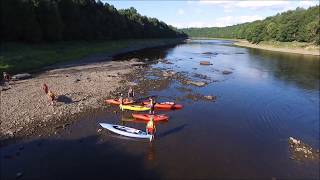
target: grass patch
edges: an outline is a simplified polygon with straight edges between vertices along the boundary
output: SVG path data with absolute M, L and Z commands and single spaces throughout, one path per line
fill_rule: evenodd
M 103 53 L 110 53 L 121 50 L 121 49 L 137 47 L 149 47 L 159 45 L 163 45 L 172 43 L 177 42 L 177 39 L 130 39 L 128 40 L 123 40 L 101 41 L 94 42 L 78 41 L 62 42 L 46 44 L 34 44 L 12 43 L 2 43 L 0 50 L 0 72 L 6 71 L 12 73 L 36 71 L 42 68 L 47 66 L 52 65 L 63 62 L 71 61 L 87 57 L 91 55 Z

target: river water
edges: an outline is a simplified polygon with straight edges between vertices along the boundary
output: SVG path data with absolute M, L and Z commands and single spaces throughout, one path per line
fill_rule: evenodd
M 141 90 L 145 84 L 147 90 L 135 93 L 142 95 L 158 95 L 158 102 L 171 100 L 184 105 L 182 110 L 166 112 L 170 117 L 169 122 L 157 124 L 157 135 L 154 142 L 132 139 L 119 136 L 104 130 L 98 132 L 100 122 L 120 124 L 141 129 L 145 129 L 145 124 L 133 122 L 128 118 L 128 113 L 113 113 L 101 110 L 83 116 L 80 120 L 53 136 L 33 139 L 10 145 L 1 149 L 2 154 L 16 153 L 15 158 L 1 157 L 1 176 L 5 179 L 14 179 L 18 172 L 22 173 L 21 179 L 35 178 L 40 179 L 111 179 L 115 178 L 196 179 L 231 178 L 253 179 L 260 178 L 270 179 L 275 178 L 288 178 L 319 179 L 319 161 L 295 160 L 289 150 L 288 138 L 292 137 L 300 139 L 314 148 L 319 150 L 319 85 L 320 65 L 319 57 L 313 56 L 292 54 L 245 48 L 233 46 L 231 41 L 213 40 L 192 40 L 187 43 L 165 48 L 149 49 L 116 57 L 115 60 L 129 59 L 134 57 L 151 62 L 138 76 L 128 78 L 140 85 Z M 190 80 L 206 82 L 206 86 L 198 87 L 185 83 Z M 175 75 L 171 77 L 162 77 L 162 71 L 175 71 Z M 207 95 L 216 96 L 215 101 L 209 101 L 202 97 Z M 199 61 L 209 61 L 213 64 L 209 66 L 199 65 Z M 223 74 L 228 70 L 231 74 Z M 112 111 L 119 111 L 116 107 Z

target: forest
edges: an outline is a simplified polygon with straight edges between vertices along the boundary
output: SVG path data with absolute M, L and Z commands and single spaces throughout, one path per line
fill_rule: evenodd
M 271 40 L 283 42 L 290 42 L 294 41 L 303 42 L 308 42 L 313 43 L 319 45 L 320 43 L 320 24 L 319 26 L 320 18 L 319 16 L 320 10 L 319 6 L 315 6 L 307 9 L 299 8 L 281 13 L 274 16 L 268 17 L 264 20 L 260 20 L 249 23 L 245 23 L 231 26 L 223 27 L 190 28 L 180 29 L 184 32 L 189 36 L 194 37 L 226 38 L 239 39 L 245 39 L 253 43 L 258 43 L 262 41 L 267 41 Z
M 133 8 L 118 10 L 113 6 L 103 2 L 94 0 L 1 0 L 1 40 L 4 42 L 16 42 L 37 43 L 63 41 L 82 40 L 99 40 L 122 39 L 130 39 L 137 38 L 141 39 L 148 38 L 169 38 L 186 37 L 186 35 L 175 28 L 155 18 L 151 18 L 141 15 Z

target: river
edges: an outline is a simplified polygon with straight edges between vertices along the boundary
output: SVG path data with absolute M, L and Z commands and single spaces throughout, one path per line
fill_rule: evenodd
M 120 124 L 141 129 L 145 129 L 145 123 L 130 122 L 130 113 L 124 113 L 101 110 L 85 115 L 79 120 L 60 132 L 49 137 L 42 137 L 12 144 L 1 149 L 1 155 L 16 152 L 15 158 L 1 157 L 1 176 L 5 179 L 14 179 L 19 171 L 23 174 L 21 179 L 35 178 L 40 179 L 91 179 L 134 178 L 177 179 L 250 178 L 286 178 L 319 179 L 319 161 L 298 161 L 291 158 L 288 142 L 289 137 L 297 138 L 319 150 L 319 88 L 320 62 L 318 56 L 298 55 L 232 46 L 232 41 L 214 40 L 194 40 L 172 47 L 148 49 L 115 57 L 114 60 L 137 58 L 150 62 L 136 77 L 129 77 L 129 80 L 139 84 L 141 91 L 136 92 L 140 96 L 157 95 L 159 101 L 174 101 L 185 106 L 183 109 L 169 112 L 163 111 L 158 113 L 167 113 L 170 117 L 169 122 L 157 124 L 157 134 L 154 142 L 132 139 L 119 136 L 104 130 L 98 132 L 100 122 Z M 198 87 L 185 82 L 190 80 L 205 82 L 206 86 Z M 163 71 L 176 72 L 173 76 L 163 77 Z M 206 66 L 200 65 L 199 61 L 210 61 L 213 65 Z M 213 102 L 202 97 L 209 95 L 216 97 Z M 119 111 L 115 106 L 112 111 Z

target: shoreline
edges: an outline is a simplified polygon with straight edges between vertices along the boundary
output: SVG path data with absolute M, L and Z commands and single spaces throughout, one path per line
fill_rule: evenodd
M 95 55 L 81 59 L 79 63 L 73 62 L 53 66 L 44 71 L 37 73 L 30 79 L 16 81 L 10 83 L 10 89 L 4 91 L 0 91 L 1 105 L 1 125 L 0 134 L 1 146 L 17 140 L 32 136 L 41 136 L 47 132 L 55 133 L 56 129 L 63 128 L 67 126 L 83 113 L 94 110 L 105 109 L 109 107 L 105 105 L 103 100 L 115 95 L 115 92 L 120 92 L 132 85 L 133 83 L 126 81 L 127 77 L 135 71 L 143 68 L 149 62 L 142 62 L 138 59 L 134 58 L 124 61 L 109 61 L 113 56 L 144 49 L 173 45 L 173 43 L 161 43 L 156 45 L 154 44 L 147 46 L 139 46 L 122 49 L 114 52 Z M 49 88 L 57 95 L 57 101 L 54 106 L 50 106 L 47 96 L 41 88 L 43 83 L 48 84 Z M 179 44 L 180 41 L 174 44 Z
M 240 47 L 246 47 L 251 48 L 264 50 L 271 51 L 280 52 L 289 53 L 305 55 L 320 56 L 320 54 L 319 50 L 309 50 L 302 48 L 298 48 L 292 49 L 283 47 L 277 48 L 279 47 L 274 47 L 271 45 L 267 45 L 253 44 L 247 41 L 243 40 L 233 40 L 235 41 L 233 44 Z
M 253 44 L 249 42 L 246 40 L 238 39 L 220 38 L 214 38 L 196 37 L 192 37 L 188 39 L 193 39 L 206 40 L 204 39 L 213 40 L 223 40 L 234 41 L 233 44 L 233 45 L 241 47 L 244 47 L 258 49 L 271 51 L 289 53 L 305 55 L 320 56 L 320 49 L 309 50 L 299 47 L 301 48 L 295 48 L 279 47 L 275 47 L 271 45 L 265 44 Z

